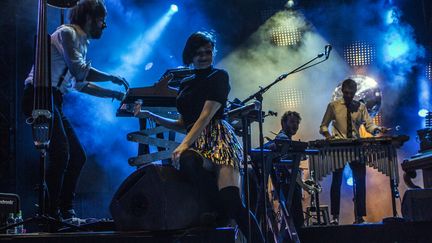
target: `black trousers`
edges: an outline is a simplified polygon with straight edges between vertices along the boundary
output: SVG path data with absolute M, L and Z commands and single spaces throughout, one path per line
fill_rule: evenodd
M 353 185 L 356 192 L 354 196 L 355 204 L 355 213 L 358 217 L 362 216 L 366 216 L 366 165 L 357 161 L 354 161 L 348 164 L 351 168 L 353 173 L 354 185 Z M 343 168 L 333 172 L 332 182 L 331 187 L 331 215 L 339 215 L 340 211 L 340 192 L 342 181 Z
M 54 118 L 52 130 L 52 135 L 50 145 L 48 151 L 48 161 L 46 169 L 46 182 L 48 190 L 48 213 L 55 216 L 58 208 L 63 211 L 73 208 L 73 201 L 79 176 L 86 159 L 86 154 L 72 126 L 66 116 L 63 114 L 62 107 L 63 100 L 62 95 L 59 91 L 53 91 L 54 103 Z

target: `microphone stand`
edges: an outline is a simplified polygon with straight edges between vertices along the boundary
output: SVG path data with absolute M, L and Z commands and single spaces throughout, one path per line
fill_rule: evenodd
M 269 90 L 272 86 L 283 80 L 290 75 L 304 70 L 316 65 L 325 61 L 329 58 L 330 51 L 327 51 L 327 46 L 325 52 L 326 53 L 320 53 L 315 57 L 300 66 L 289 72 L 281 75 L 275 80 L 271 83 L 265 87 L 259 87 L 259 90 L 242 101 L 241 104 L 245 104 L 245 103 L 254 99 L 260 103 L 258 114 L 259 130 L 259 145 L 260 149 L 259 154 L 259 160 L 261 164 L 262 172 L 261 180 L 262 196 L 262 207 L 263 217 L 262 226 L 265 238 L 265 242 L 269 241 L 268 240 L 267 233 L 267 191 L 267 182 L 266 180 L 268 173 L 264 159 L 264 151 L 263 144 L 264 146 L 263 125 L 262 109 L 263 105 L 263 94 Z M 320 58 L 324 57 L 325 55 L 325 59 L 315 63 L 311 64 L 311 63 Z M 297 233 L 295 229 L 293 229 L 289 231 L 291 237 L 292 233 L 296 235 Z M 250 207 L 248 198 L 247 203 L 247 209 L 249 210 Z M 289 209 L 292 203 L 289 201 L 284 204 L 288 204 Z M 250 145 L 248 148 L 243 148 L 250 153 Z M 246 177 L 247 182 L 245 186 L 249 187 L 247 176 Z M 247 168 L 247 161 L 245 163 L 245 168 Z M 247 133 L 243 131 L 244 137 Z M 297 175 L 292 174 L 295 179 Z M 245 121 L 243 125 L 248 125 Z M 293 172 L 297 173 L 297 170 L 293 170 Z M 249 230 L 250 228 L 250 218 L 249 220 Z M 243 159 L 247 160 L 247 156 Z M 249 188 L 244 189 L 249 191 Z M 289 185 L 292 187 L 295 185 Z M 244 131 L 245 127 L 243 126 Z M 247 173 L 247 170 L 244 172 Z M 242 139 L 246 139 L 245 137 Z M 249 134 L 250 137 L 250 131 Z

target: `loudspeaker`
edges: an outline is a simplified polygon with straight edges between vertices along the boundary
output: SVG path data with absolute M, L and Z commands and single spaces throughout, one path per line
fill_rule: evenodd
M 110 210 L 117 229 L 126 231 L 135 230 L 169 230 L 186 228 L 199 223 L 200 207 L 198 204 L 197 193 L 187 179 L 177 170 L 171 166 L 149 164 L 133 173 L 122 183 L 112 199 L 110 206 Z
M 20 199 L 18 195 L 16 194 L 4 193 L 0 193 L 0 212 L 1 214 L 18 213 L 18 212 L 20 209 Z
M 406 191 L 403 197 L 402 204 L 402 214 L 404 218 L 408 221 L 432 221 L 432 189 L 411 189 Z
M 20 208 L 20 199 L 18 195 L 16 194 L 4 193 L 0 193 L 0 226 L 5 225 L 6 225 L 6 221 L 9 215 L 9 213 L 13 213 L 15 214 L 19 212 Z

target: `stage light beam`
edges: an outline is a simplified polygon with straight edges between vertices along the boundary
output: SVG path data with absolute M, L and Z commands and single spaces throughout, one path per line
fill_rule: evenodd
M 167 12 L 152 26 L 144 33 L 137 36 L 137 38 L 131 44 L 128 49 L 128 52 L 122 55 L 123 66 L 122 64 L 118 69 L 113 71 L 115 73 L 126 73 L 129 75 L 125 78 L 132 81 L 140 67 L 146 60 L 149 56 L 152 51 L 154 46 L 168 24 L 172 18 L 173 15 L 178 11 L 178 7 L 175 5 L 171 5 Z M 174 10 L 177 9 L 177 11 Z

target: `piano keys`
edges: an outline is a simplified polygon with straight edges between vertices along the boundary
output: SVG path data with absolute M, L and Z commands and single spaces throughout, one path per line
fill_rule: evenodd
M 176 103 L 177 89 L 170 86 L 170 83 L 173 79 L 173 75 L 170 75 L 169 69 L 161 78 L 159 81 L 152 86 L 135 88 L 130 88 L 124 98 L 116 114 L 117 117 L 130 117 L 134 116 L 133 111 L 135 105 L 137 101 L 141 102 L 143 108 L 152 112 L 159 115 L 174 119 L 178 118 L 179 115 L 176 108 Z
M 424 188 L 432 188 L 432 149 L 428 151 L 424 151 L 412 156 L 408 159 L 404 160 L 401 166 L 404 172 L 404 176 L 403 177 L 405 182 L 409 188 L 419 188 L 421 187 L 413 183 L 411 179 L 415 178 L 417 175 L 416 170 L 422 170 L 423 176 L 423 184 Z

